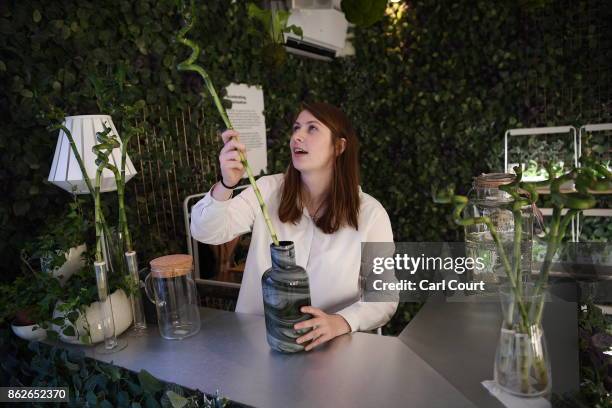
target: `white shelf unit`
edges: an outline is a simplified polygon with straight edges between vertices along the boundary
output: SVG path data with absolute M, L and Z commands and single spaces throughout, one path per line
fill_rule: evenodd
M 582 141 L 583 137 L 588 133 L 607 132 L 612 132 L 612 123 L 605 123 L 601 124 L 588 124 L 580 127 L 579 132 L 579 136 L 578 140 L 579 144 L 579 151 L 581 154 L 582 146 Z M 583 216 L 588 217 L 612 217 L 612 208 L 600 209 L 596 208 L 584 211 L 583 212 Z M 579 239 L 581 230 L 580 221 L 580 217 L 577 217 L 577 223 L 576 230 L 578 239 Z M 592 192 L 595 194 L 612 194 L 612 191 L 606 191 L 604 192 Z
M 511 137 L 530 136 L 544 136 L 566 134 L 572 139 L 574 150 L 574 165 L 578 167 L 578 162 L 580 155 L 580 148 L 581 144 L 580 135 L 574 126 L 558 126 L 554 127 L 548 127 L 526 128 L 510 129 L 505 132 L 504 141 L 504 172 L 513 172 L 513 169 L 509 169 L 508 157 L 509 155 L 509 140 Z M 571 242 L 577 242 L 578 238 L 577 230 L 577 222 L 572 219 L 571 230 Z M 552 215 L 552 209 L 546 208 L 541 209 L 543 216 Z M 540 194 L 545 194 L 547 193 L 541 190 Z

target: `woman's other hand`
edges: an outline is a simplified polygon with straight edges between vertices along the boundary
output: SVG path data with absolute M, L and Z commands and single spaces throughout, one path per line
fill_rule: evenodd
M 350 326 L 343 317 L 337 314 L 328 314 L 318 308 L 310 306 L 304 306 L 299 310 L 303 313 L 311 314 L 313 318 L 306 321 L 295 324 L 294 329 L 302 329 L 312 327 L 310 331 L 296 340 L 297 343 L 300 344 L 311 341 L 304 349 L 308 351 L 336 337 L 351 331 Z

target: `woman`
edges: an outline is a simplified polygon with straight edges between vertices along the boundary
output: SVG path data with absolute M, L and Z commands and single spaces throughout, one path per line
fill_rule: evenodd
M 291 160 L 286 173 L 260 177 L 257 181 L 279 239 L 293 241 L 295 245 L 296 263 L 306 269 L 309 279 L 312 307 L 302 307 L 302 313 L 310 313 L 313 318 L 295 325 L 296 329 L 315 328 L 296 340 L 299 344 L 311 341 L 304 349 L 309 350 L 337 336 L 350 332 L 373 329 L 386 323 L 396 310 L 397 302 L 359 302 L 359 278 L 362 242 L 393 242 L 393 237 L 389 218 L 384 208 L 377 200 L 361 191 L 359 184 L 358 141 L 350 122 L 340 109 L 325 103 L 304 104 L 294 124 L 290 142 Z M 194 238 L 207 244 L 221 244 L 252 230 L 252 237 L 235 312 L 264 314 L 260 276 L 271 266 L 270 249 L 271 239 L 253 189 L 249 187 L 236 197 L 231 199 L 233 187 L 238 184 L 244 173 L 238 151 L 245 153 L 245 146 L 234 137 L 240 134 L 230 129 L 222 134 L 224 145 L 219 156 L 222 179 L 214 185 L 209 193 L 192 208 L 191 231 Z

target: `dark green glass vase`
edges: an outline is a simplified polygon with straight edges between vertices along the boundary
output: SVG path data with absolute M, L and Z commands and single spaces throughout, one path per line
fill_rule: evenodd
M 298 352 L 304 350 L 304 344 L 296 344 L 296 339 L 309 331 L 311 329 L 294 330 L 293 326 L 299 322 L 311 319 L 311 315 L 300 312 L 301 307 L 310 305 L 310 296 L 308 276 L 305 269 L 295 263 L 294 243 L 290 241 L 280 241 L 279 246 L 271 245 L 272 267 L 265 272 L 262 277 L 262 288 L 266 327 L 268 343 L 273 350 L 286 353 Z

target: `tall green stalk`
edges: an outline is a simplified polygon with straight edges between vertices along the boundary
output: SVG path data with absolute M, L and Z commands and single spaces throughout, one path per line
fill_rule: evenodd
M 90 194 L 91 195 L 95 206 L 96 195 L 96 191 L 93 185 L 92 185 L 86 169 L 75 142 L 70 130 L 62 124 L 60 125 L 56 125 L 49 128 L 55 130 L 62 130 L 68 138 L 71 149 L 76 159 Z M 105 219 L 103 213 L 99 214 L 103 230 L 106 233 L 108 233 L 108 227 L 106 224 Z
M 113 173 L 116 183 L 118 199 L 119 229 L 122 233 L 126 252 L 133 251 L 131 237 L 128 225 L 125 204 L 125 170 L 127 154 L 127 144 L 131 135 L 123 140 L 121 147 L 121 166 L 120 170 L 110 162 L 107 158 L 115 147 L 119 147 L 119 143 L 115 134 L 111 134 L 111 128 L 104 124 L 104 131 L 97 133 L 97 138 L 99 143 L 97 152 L 101 152 L 105 149 L 109 149 L 107 155 L 103 160 L 99 155 L 97 161 L 99 161 L 108 169 Z
M 192 71 L 198 73 L 203 79 L 217 109 L 227 129 L 233 129 L 233 127 L 208 74 L 202 67 L 196 64 L 198 58 L 200 53 L 200 47 L 193 41 L 186 38 L 187 33 L 194 28 L 197 21 L 195 4 L 194 0 L 190 0 L 190 16 L 187 25 L 179 31 L 177 38 L 180 43 L 189 47 L 192 51 L 189 57 L 177 65 L 178 71 Z M 268 229 L 275 246 L 279 246 L 279 242 L 269 214 L 268 209 L 254 178 L 252 171 L 244 154 L 238 149 L 240 161 L 245 169 L 250 183 L 253 188 L 263 214 Z
M 105 167 L 108 168 L 116 175 L 118 174 L 116 167 L 109 163 L 109 156 L 114 149 L 120 146 L 114 135 L 109 136 L 111 129 L 105 126 L 104 131 L 96 133 L 96 136 L 99 143 L 93 147 L 93 150 L 96 155 L 96 164 L 98 167 L 96 174 L 95 189 L 95 207 L 96 229 L 96 259 L 99 263 L 103 260 L 102 255 L 102 246 L 101 248 L 103 224 L 102 223 L 102 214 L 100 194 L 100 187 L 101 175 Z
M 99 166 L 96 172 L 94 194 L 94 203 L 95 221 L 96 243 L 96 247 L 95 258 L 96 262 L 103 262 L 104 260 L 102 250 L 102 236 L 103 232 L 102 221 L 102 212 L 100 195 L 100 185 L 101 175 L 104 168 L 103 166 Z
M 123 237 L 125 245 L 125 252 L 132 252 L 133 248 L 127 220 L 127 217 L 125 207 L 125 171 L 127 156 L 127 146 L 132 135 L 128 134 L 122 141 L 121 154 L 121 168 L 119 174 L 115 173 L 114 172 L 117 186 L 119 213 L 119 225 L 123 233 Z

